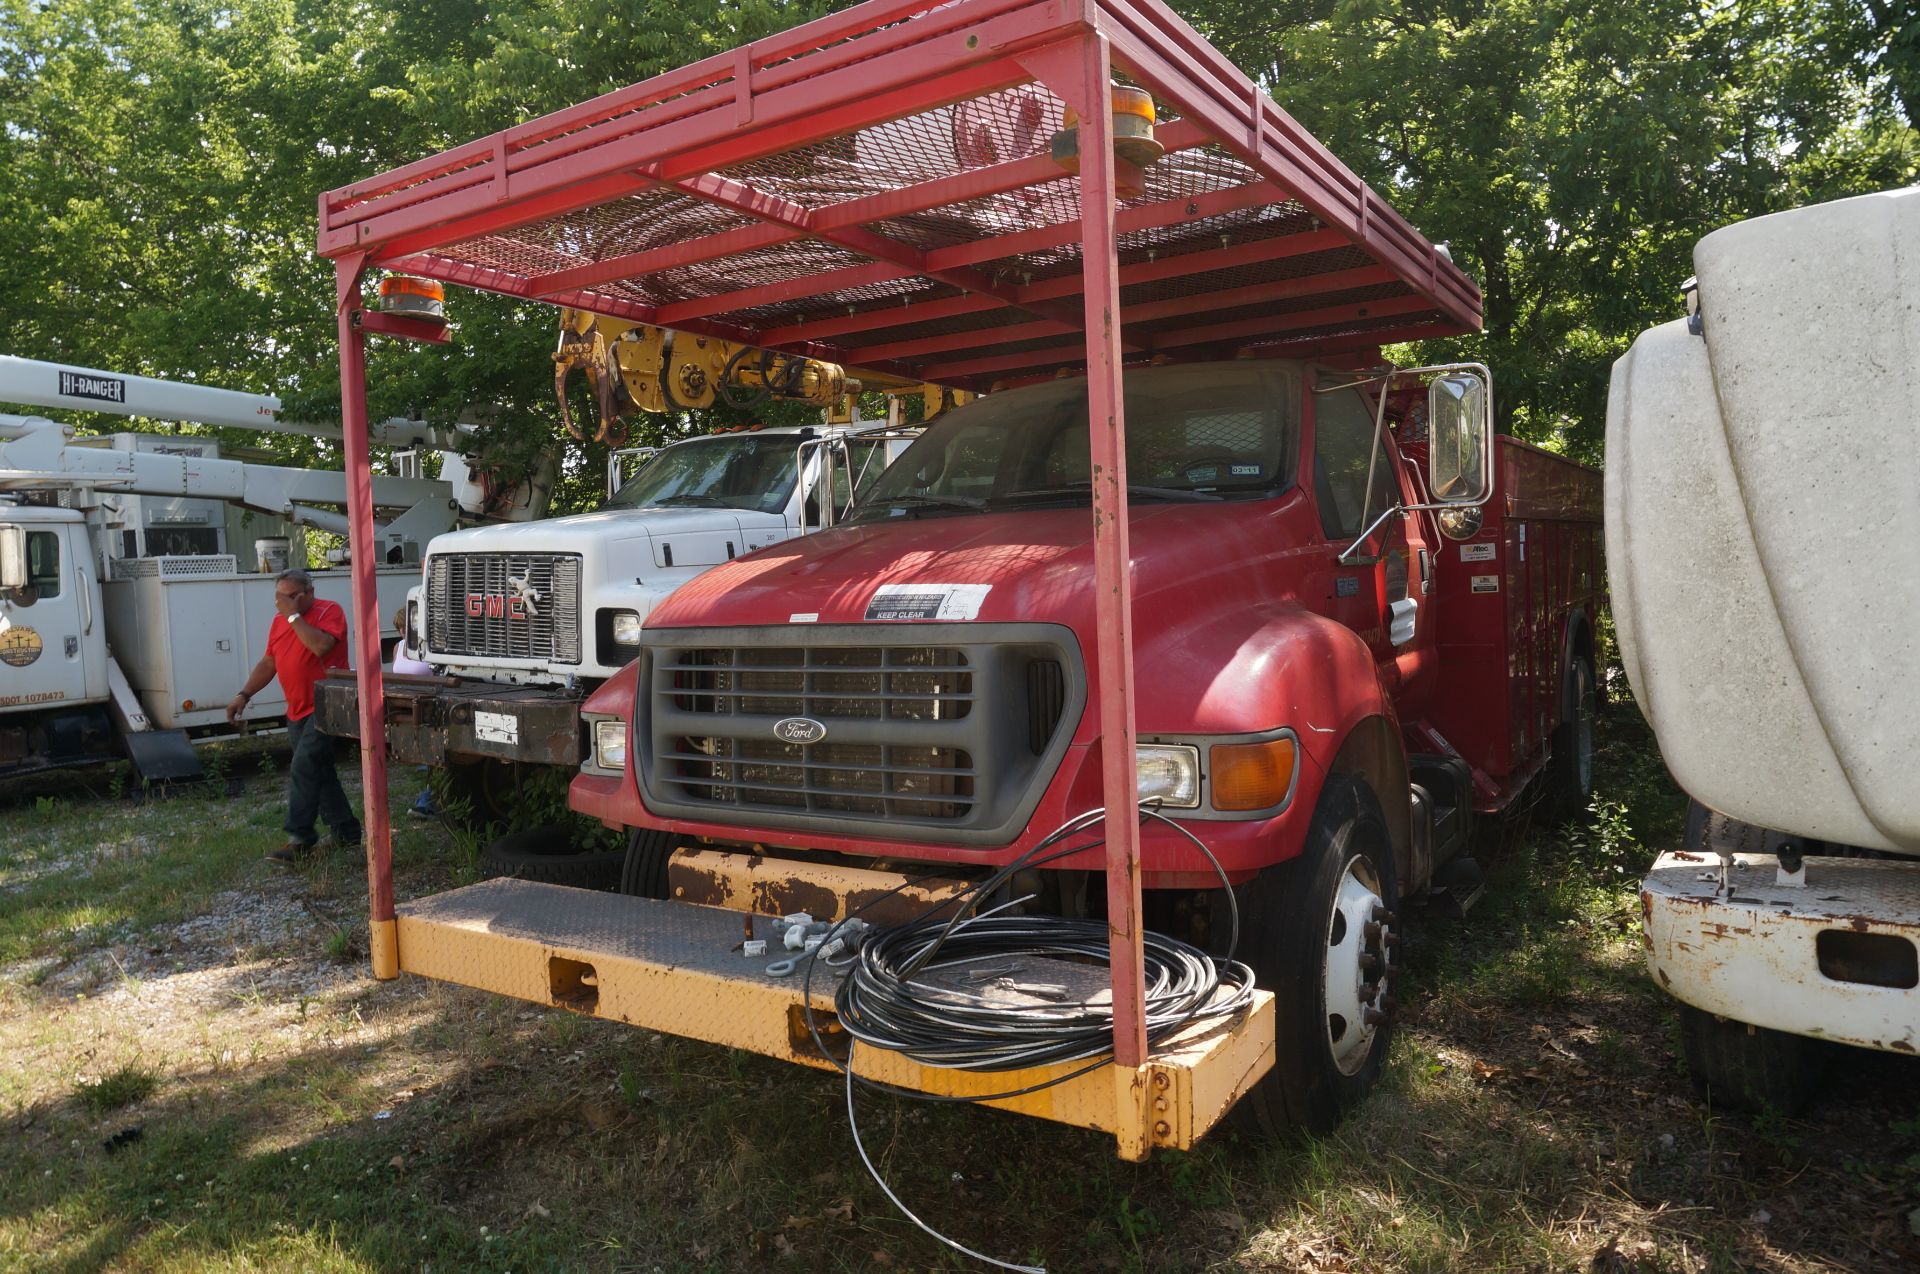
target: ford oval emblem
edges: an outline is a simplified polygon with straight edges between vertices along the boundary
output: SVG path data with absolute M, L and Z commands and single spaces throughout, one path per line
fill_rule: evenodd
M 827 728 L 820 722 L 807 717 L 784 718 L 775 724 L 773 731 L 777 739 L 792 744 L 811 744 L 821 742 L 827 735 Z

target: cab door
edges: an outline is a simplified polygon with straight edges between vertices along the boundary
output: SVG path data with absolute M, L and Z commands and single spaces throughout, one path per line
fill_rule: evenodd
M 1380 521 L 1381 514 L 1402 501 L 1399 457 L 1390 440 L 1375 441 L 1376 404 L 1362 386 L 1336 383 L 1315 390 L 1313 397 L 1314 423 L 1313 484 L 1322 530 L 1329 546 L 1326 614 L 1355 631 L 1369 645 L 1385 686 L 1395 686 L 1396 636 L 1405 639 L 1419 627 L 1417 564 L 1408 534 L 1409 516 L 1397 513 Z
M 28 585 L 23 589 L 0 595 L 0 704 L 38 704 L 83 703 L 105 696 L 105 642 L 97 588 L 86 566 L 84 527 L 77 523 L 40 526 L 27 524 Z

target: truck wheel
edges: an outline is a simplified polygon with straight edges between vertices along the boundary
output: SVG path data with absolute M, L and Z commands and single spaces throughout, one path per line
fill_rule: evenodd
M 1754 1112 L 1795 1113 L 1810 1099 L 1830 1057 L 1831 1047 L 1822 1041 L 1722 1018 L 1684 1003 L 1679 1006 L 1682 1050 L 1690 1077 L 1700 1096 L 1711 1104 Z
M 1562 685 L 1563 719 L 1551 737 L 1549 762 L 1544 776 L 1550 813 L 1555 822 L 1577 819 L 1587 811 L 1593 794 L 1593 728 L 1597 710 L 1597 689 L 1592 666 L 1585 656 L 1575 654 L 1566 670 Z
M 1257 984 L 1276 995 L 1277 1052 L 1274 1068 L 1244 1099 L 1251 1115 L 1267 1136 L 1328 1132 L 1378 1081 L 1391 1043 L 1390 981 L 1397 944 L 1397 884 L 1389 830 L 1374 793 L 1359 779 L 1334 774 L 1321 794 L 1300 856 L 1262 871 L 1243 893 L 1241 953 L 1256 973 Z
M 484 878 L 507 877 L 589 889 L 610 890 L 618 883 L 625 852 L 620 850 L 580 850 L 573 829 L 561 824 L 549 824 L 504 835 L 488 843 L 479 854 L 479 871 Z
M 678 838 L 663 829 L 629 828 L 618 892 L 623 894 L 654 899 L 668 898 L 667 867 Z
M 459 813 L 445 811 L 442 816 L 450 823 L 471 831 L 482 831 L 491 826 L 505 825 L 511 821 L 523 775 L 523 767 L 517 762 L 490 758 L 467 760 L 450 759 L 444 768 L 446 796 Z

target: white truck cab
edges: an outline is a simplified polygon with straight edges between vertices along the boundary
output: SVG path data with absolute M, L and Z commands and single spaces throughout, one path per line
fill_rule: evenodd
M 830 524 L 907 443 L 904 434 L 809 428 L 733 431 L 680 442 L 660 450 L 597 511 L 524 524 L 486 526 L 444 534 L 431 541 L 423 563 L 422 603 L 408 626 L 421 638 L 416 653 L 440 672 L 502 684 L 567 685 L 606 679 L 632 659 L 646 613 L 679 585 L 717 564 Z M 833 494 L 823 499 L 822 478 Z
M 674 443 L 655 452 L 597 511 L 521 524 L 478 527 L 439 535 L 426 548 L 422 584 L 408 597 L 409 648 L 435 670 L 432 678 L 391 677 L 386 687 L 386 733 L 391 754 L 402 762 L 451 766 L 465 792 L 488 814 L 496 791 L 504 799 L 511 781 L 493 782 L 479 761 L 576 768 L 584 753 L 579 707 L 588 692 L 634 659 L 646 614 L 673 590 L 716 565 L 832 524 L 906 446 L 918 430 L 856 425 L 734 430 Z M 351 681 L 334 677 L 316 688 L 321 728 L 336 735 L 359 737 L 357 699 Z
M 83 513 L 68 508 L 24 505 L 0 507 L 0 536 L 16 541 L 16 563 L 24 553 L 24 568 L 12 586 L 0 586 L 0 711 L 105 704 L 108 694 L 105 626 L 101 617 L 97 582 L 91 576 L 89 531 Z M 0 730 L 0 764 L 5 762 L 5 732 Z

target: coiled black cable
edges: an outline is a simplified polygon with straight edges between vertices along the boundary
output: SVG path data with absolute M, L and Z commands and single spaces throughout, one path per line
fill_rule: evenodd
M 945 1098 L 854 1078 L 863 1085 L 924 1099 L 983 1101 L 1019 1096 L 1068 1081 L 1111 1061 L 1112 1004 L 1096 1000 L 1022 1005 L 988 1002 L 982 997 L 916 980 L 926 970 L 1029 956 L 1107 967 L 1110 954 L 1107 923 L 1050 916 L 1013 917 L 979 913 L 979 908 L 1018 872 L 1101 847 L 1103 836 L 1063 845 L 1105 820 L 1104 810 L 1094 809 L 1071 820 L 993 874 L 908 924 L 873 931 L 854 958 L 835 994 L 835 1013 L 850 1036 L 870 1045 L 900 1052 L 925 1064 L 986 1071 L 1026 1069 L 1084 1060 L 1089 1065 L 1015 1091 Z M 1255 975 L 1234 957 L 1240 937 L 1237 904 L 1228 888 L 1231 928 L 1227 956 L 1215 958 L 1182 941 L 1150 932 L 1142 933 L 1146 1030 L 1150 1049 L 1200 1018 L 1230 1017 L 1251 1005 Z M 1209 849 L 1194 834 L 1149 806 L 1139 813 L 1175 829 L 1207 856 L 1226 887 L 1229 879 Z M 827 1055 L 810 1006 L 814 960 L 805 963 L 807 1017 L 816 1044 Z M 845 921 L 827 934 L 830 943 Z
M 918 974 L 986 962 L 1026 956 L 1110 967 L 1110 932 L 1107 923 L 1051 916 L 996 916 L 1025 898 L 984 913 L 978 909 L 1018 872 L 1102 846 L 1103 836 L 1060 847 L 1105 819 L 1105 811 L 1097 808 L 1072 819 L 1019 858 L 915 921 L 872 932 L 851 962 L 835 996 L 835 1011 L 847 1033 L 862 1043 L 899 1052 L 927 1065 L 982 1071 L 1013 1070 L 1085 1062 L 1071 1071 L 1007 1092 L 947 1096 L 904 1089 L 862 1078 L 826 1048 L 815 1020 L 811 992 L 814 959 L 807 960 L 802 1002 L 813 1043 L 846 1074 L 849 1124 L 857 1152 L 874 1180 L 905 1217 L 940 1242 L 980 1261 L 1023 1274 L 1046 1274 L 1043 1269 L 1000 1260 L 957 1243 L 918 1218 L 893 1191 L 867 1153 L 859 1133 L 853 1099 L 856 1084 L 921 1100 L 983 1102 L 1020 1096 L 1067 1082 L 1112 1063 L 1113 1003 L 1093 1000 L 1025 1005 L 988 1002 L 980 996 L 918 980 Z M 1173 828 L 1206 855 L 1226 889 L 1231 925 L 1227 956 L 1215 958 L 1178 939 L 1143 931 L 1144 1011 L 1149 1050 L 1199 1019 L 1234 1016 L 1252 1005 L 1255 974 L 1237 958 L 1240 914 L 1227 875 L 1212 852 L 1190 831 L 1147 805 L 1139 813 Z M 844 919 L 825 935 L 822 951 L 848 923 Z M 892 889 L 875 903 L 931 876 Z

